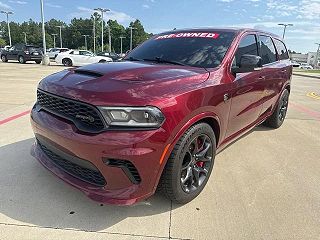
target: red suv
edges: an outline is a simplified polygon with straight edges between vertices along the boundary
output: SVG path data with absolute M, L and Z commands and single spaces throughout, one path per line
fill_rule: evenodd
M 37 94 L 37 101 L 31 113 L 31 120 L 36 139 L 32 153 L 42 164 L 60 178 L 84 192 L 88 197 L 96 201 L 114 204 L 131 204 L 149 197 L 159 188 L 170 199 L 179 203 L 186 203 L 196 197 L 204 188 L 212 171 L 215 155 L 230 143 L 261 123 L 273 128 L 279 128 L 285 119 L 289 97 L 292 68 L 285 45 L 280 38 L 272 34 L 256 30 L 244 29 L 184 29 L 164 33 L 153 37 L 129 53 L 122 62 L 101 63 L 70 69 L 48 76 L 39 83 Z

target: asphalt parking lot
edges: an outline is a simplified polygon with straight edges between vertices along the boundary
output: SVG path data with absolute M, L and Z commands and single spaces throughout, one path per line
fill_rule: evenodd
M 183 206 L 173 204 L 158 194 L 144 202 L 128 207 L 101 205 L 90 200 L 81 193 L 55 177 L 30 156 L 30 148 L 34 140 L 30 125 L 28 112 L 35 101 L 37 84 L 42 77 L 62 69 L 58 66 L 45 66 L 33 64 L 0 63 L 0 239 L 71 239 L 238 239 L 320 239 L 320 98 L 312 97 L 311 92 L 320 95 L 320 79 L 297 76 L 293 77 L 289 109 L 285 123 L 279 130 L 273 130 L 260 126 L 231 145 L 217 156 L 213 173 L 203 193 L 195 201 Z

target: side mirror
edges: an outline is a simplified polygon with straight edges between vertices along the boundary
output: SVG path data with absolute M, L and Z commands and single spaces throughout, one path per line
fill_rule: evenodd
M 261 70 L 262 66 L 262 60 L 260 56 L 245 54 L 241 56 L 240 61 L 240 66 L 238 66 L 232 67 L 232 72 L 235 73 L 245 73 L 250 72 L 257 71 Z

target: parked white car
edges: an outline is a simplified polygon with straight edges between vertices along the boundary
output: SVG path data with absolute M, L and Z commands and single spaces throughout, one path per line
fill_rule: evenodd
M 68 48 L 52 48 L 48 51 L 48 55 L 50 59 L 55 59 L 56 57 L 59 53 L 65 52 L 69 50 Z
M 68 67 L 73 66 L 81 66 L 94 63 L 103 62 L 112 62 L 112 58 L 103 56 L 98 56 L 93 53 L 89 51 L 83 50 L 69 50 L 69 51 L 58 54 L 56 58 L 56 63 L 61 64 Z
M 306 64 L 304 64 L 302 63 L 299 68 L 301 69 L 310 70 L 314 68 L 310 65 Z

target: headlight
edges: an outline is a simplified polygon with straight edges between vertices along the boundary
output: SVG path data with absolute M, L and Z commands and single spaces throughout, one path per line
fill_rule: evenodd
M 100 110 L 106 121 L 109 126 L 132 127 L 137 127 L 156 128 L 160 127 L 163 122 L 165 118 L 161 111 L 155 107 L 99 107 Z

